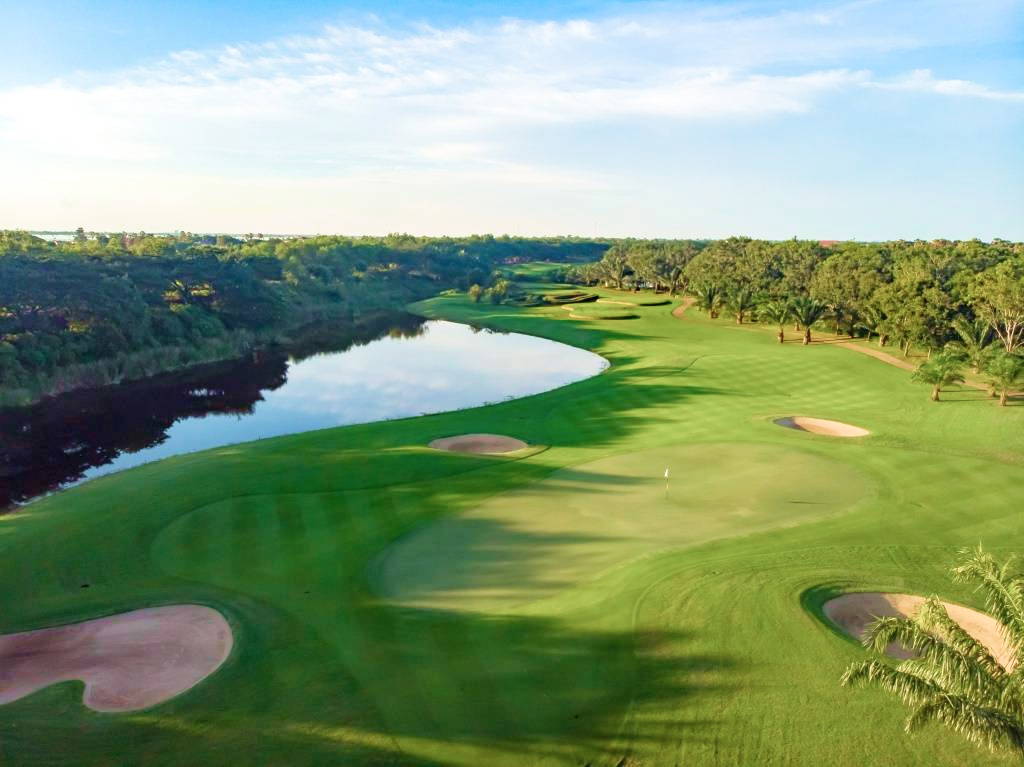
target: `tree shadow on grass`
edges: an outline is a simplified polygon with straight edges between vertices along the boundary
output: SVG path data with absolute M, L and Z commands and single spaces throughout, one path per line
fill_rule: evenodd
M 941 391 L 939 404 L 944 403 L 969 402 L 987 401 L 993 399 L 987 391 L 967 386 L 955 387 L 945 388 Z
M 624 743 L 620 738 L 622 720 L 637 695 L 645 706 L 665 706 L 667 720 L 678 701 L 705 688 L 700 672 L 734 670 L 735 664 L 723 657 L 687 651 L 692 636 L 681 630 L 648 632 L 638 636 L 632 632 L 576 628 L 556 619 L 533 617 L 485 617 L 474 614 L 415 610 L 361 613 L 360 622 L 369 619 L 368 640 L 352 665 L 360 669 L 369 658 L 386 677 L 374 679 L 373 689 L 388 690 L 404 683 L 408 699 L 397 709 L 378 699 L 377 708 L 389 711 L 388 724 L 393 735 L 427 739 L 443 732 L 443 739 L 513 754 L 543 756 L 581 752 L 612 763 L 670 738 L 701 737 L 698 731 L 667 733 L 649 722 Z
M 667 742 L 699 741 L 710 722 L 684 721 L 675 713 L 686 698 L 729 685 L 707 680 L 738 672 L 738 663 L 721 655 L 693 652 L 691 634 L 681 630 L 644 632 L 575 627 L 555 618 L 496 616 L 366 605 L 345 614 L 343 632 L 328 637 L 283 612 L 262 623 L 255 636 L 244 635 L 235 659 L 196 689 L 165 704 L 136 714 L 98 715 L 80 706 L 81 684 L 66 682 L 4 707 L 5 725 L 0 757 L 11 763 L 102 765 L 286 764 L 293 765 L 350 764 L 410 765 L 473 764 L 615 764 L 653 752 Z M 624 723 L 635 701 L 648 713 Z
M 485 606 L 502 610 L 554 595 L 574 585 L 580 574 L 600 571 L 616 546 L 616 537 L 582 532 L 527 532 L 498 519 L 456 516 L 446 517 L 418 529 L 387 547 L 370 567 L 370 579 L 379 595 L 404 604 L 436 606 L 474 610 Z

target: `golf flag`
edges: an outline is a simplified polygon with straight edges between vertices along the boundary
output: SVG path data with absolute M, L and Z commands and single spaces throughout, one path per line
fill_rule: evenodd
M 668 479 L 669 477 L 669 470 L 670 469 L 666 468 L 664 474 L 665 479 Z

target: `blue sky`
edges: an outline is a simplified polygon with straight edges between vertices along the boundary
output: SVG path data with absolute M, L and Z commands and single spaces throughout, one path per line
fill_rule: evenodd
M 367 2 L 107 2 L 23 2 L 4 10 L 0 47 L 0 227 L 224 231 L 466 234 L 471 232 L 702 237 L 741 234 L 777 238 L 1024 237 L 1024 3 L 1020 0 L 852 0 L 833 2 L 546 2 L 506 3 L 445 1 L 379 4 Z

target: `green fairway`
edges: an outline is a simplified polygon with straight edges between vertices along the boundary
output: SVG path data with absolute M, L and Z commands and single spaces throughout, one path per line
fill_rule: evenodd
M 631 452 L 562 469 L 535 484 L 493 497 L 468 513 L 444 518 L 405 537 L 385 551 L 377 568 L 380 595 L 417 605 L 453 609 L 508 609 L 555 595 L 569 587 L 593 579 L 614 566 L 663 549 L 683 547 L 711 539 L 800 523 L 847 508 L 864 495 L 867 482 L 846 465 L 778 446 L 712 443 Z M 666 482 L 661 469 L 675 467 L 675 475 Z M 176 560 L 181 556 L 177 549 L 169 559 Z
M 596 351 L 612 363 L 601 375 L 546 394 L 454 413 L 314 432 L 178 457 L 90 482 L 0 520 L 0 541 L 7 574 L 0 631 L 15 632 L 160 604 L 199 603 L 222 610 L 235 631 L 235 651 L 222 668 L 189 692 L 144 712 L 103 715 L 81 706 L 82 684 L 65 682 L 0 708 L 0 764 L 136 765 L 264 764 L 525 765 L 981 765 L 1010 763 L 935 728 L 911 739 L 902 733 L 904 708 L 880 692 L 839 688 L 839 675 L 865 651 L 820 619 L 820 604 L 842 589 L 930 593 L 978 607 L 978 597 L 945 577 L 957 547 L 982 542 L 996 554 L 1019 550 L 1024 541 L 1024 406 L 1003 408 L 974 389 L 950 390 L 938 404 L 902 370 L 831 344 L 776 343 L 773 329 L 709 321 L 692 308 L 680 320 L 669 305 L 642 306 L 654 296 L 599 290 L 604 298 L 638 305 L 586 304 L 522 309 L 445 296 L 413 307 L 424 315 L 539 335 Z M 539 447 L 503 457 L 459 454 L 426 448 L 432 439 L 471 432 L 506 434 Z M 793 414 L 832 419 L 871 430 L 867 437 L 840 440 L 776 426 L 773 420 Z M 627 321 L 596 318 L 619 309 L 640 317 Z

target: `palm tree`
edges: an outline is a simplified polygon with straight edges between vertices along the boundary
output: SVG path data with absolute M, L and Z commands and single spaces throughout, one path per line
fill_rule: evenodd
M 791 316 L 791 307 L 788 301 L 777 300 L 766 303 L 759 308 L 758 313 L 758 318 L 777 325 L 779 330 L 777 335 L 779 343 L 785 343 L 785 327 Z
M 1020 661 L 1024 661 L 1024 575 L 1011 571 L 1013 559 L 1001 565 L 981 548 L 960 550 L 960 563 L 951 570 L 954 582 L 973 583 L 986 597 L 986 610 L 999 621 L 1009 657 L 997 662 L 989 650 L 954 621 L 936 596 L 929 597 L 911 618 L 886 617 L 877 619 L 867 630 L 863 643 L 880 654 L 894 640 L 916 655 L 894 666 L 877 659 L 851 664 L 840 681 L 845 686 L 871 684 L 893 693 L 912 709 L 904 728 L 910 734 L 936 721 L 981 747 L 1008 749 L 1024 757 L 1024 694 Z
M 716 319 L 723 304 L 723 296 L 718 286 L 711 283 L 705 283 L 694 287 L 694 291 L 697 301 L 697 307 L 708 313 L 711 319 Z
M 960 358 L 955 354 L 947 351 L 943 351 L 920 365 L 911 376 L 913 380 L 928 384 L 933 387 L 931 397 L 932 401 L 940 401 L 940 393 L 942 389 L 954 384 L 963 382 L 962 368 L 963 364 Z
M 986 366 L 985 371 L 993 392 L 999 392 L 999 406 L 1006 406 L 1009 393 L 1013 388 L 1024 381 L 1024 359 L 1016 355 L 1003 352 L 990 358 Z
M 740 287 L 729 294 L 727 302 L 728 308 L 732 311 L 735 316 L 737 324 L 742 324 L 744 319 L 757 305 L 754 293 L 748 287 Z
M 989 346 L 992 339 L 992 328 L 986 320 L 977 318 L 971 321 L 962 315 L 958 315 L 952 322 L 952 328 L 961 340 L 950 342 L 947 347 L 960 352 L 971 366 L 974 373 L 979 373 L 985 365 L 985 360 L 989 353 Z
M 791 300 L 791 315 L 804 330 L 803 344 L 808 345 L 812 342 L 811 326 L 826 315 L 828 308 L 826 304 L 815 299 L 804 296 L 800 296 Z

